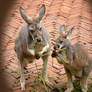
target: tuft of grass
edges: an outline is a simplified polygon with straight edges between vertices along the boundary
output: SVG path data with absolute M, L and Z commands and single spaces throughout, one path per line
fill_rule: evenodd
M 73 82 L 74 86 L 74 91 L 72 92 L 82 92 L 80 84 L 78 81 L 75 81 Z M 86 92 L 92 92 L 92 83 L 89 83 L 88 86 L 88 91 Z
M 44 71 L 44 67 L 43 66 L 40 78 L 47 92 L 48 92 L 48 90 L 45 82 L 43 78 L 43 74 L 45 70 Z
M 73 82 L 74 88 L 73 92 L 82 92 L 80 84 L 81 83 L 75 80 Z M 88 91 L 86 92 L 92 92 L 92 83 L 89 83 L 88 86 Z
M 92 92 L 92 83 L 91 83 L 89 84 L 88 85 L 88 92 Z
M 19 79 L 16 79 L 15 84 L 17 84 L 21 81 Z
M 36 90 L 34 89 L 32 90 L 29 91 L 31 92 L 36 92 Z
M 18 74 L 16 75 L 20 75 L 19 71 L 14 71 L 13 73 Z
M 82 92 L 80 84 L 81 83 L 76 80 L 73 81 L 74 88 L 73 92 Z
M 82 92 L 80 84 L 81 83 L 76 80 L 73 81 L 74 89 L 72 92 Z M 86 92 L 92 92 L 92 83 L 89 83 L 88 86 L 88 91 Z M 59 92 L 65 92 L 65 89 L 61 89 L 63 88 L 59 89 Z
M 91 83 L 89 84 L 88 85 L 88 89 L 92 88 L 92 83 Z
M 44 80 L 42 75 L 44 75 L 42 74 L 44 70 L 43 69 L 41 74 L 38 74 L 36 77 L 33 83 L 32 87 L 34 89 L 30 90 L 30 92 L 38 92 L 38 88 L 40 90 L 40 92 L 43 92 L 43 89 L 44 89 L 44 92 L 50 92 L 50 91 L 46 85 L 45 81 Z M 40 85 L 40 80 L 43 83 L 43 86 L 41 87 L 42 84 Z M 40 86 L 39 85 L 40 85 Z

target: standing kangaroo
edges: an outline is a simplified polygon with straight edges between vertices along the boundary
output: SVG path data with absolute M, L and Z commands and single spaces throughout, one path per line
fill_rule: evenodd
M 40 22 L 45 13 L 45 9 L 46 9 L 44 4 L 43 4 L 39 11 L 40 12 L 36 15 L 32 15 L 30 16 L 26 15 L 26 14 L 23 8 L 21 6 L 20 9 L 20 13 L 22 17 L 26 23 L 26 24 L 23 25 L 21 29 L 16 38 L 15 43 L 15 48 L 14 48 L 17 55 L 18 60 L 19 58 L 20 71 L 21 79 L 20 77 L 21 88 L 23 92 L 25 92 L 25 84 L 24 71 L 24 67 L 26 67 L 27 63 L 31 63 L 35 60 L 33 59 L 39 59 L 41 57 L 43 61 L 43 66 L 44 70 L 43 74 L 43 78 L 47 84 L 48 82 L 49 84 L 47 73 L 47 66 L 48 58 L 50 51 L 50 45 L 49 38 L 48 34 L 46 30 L 42 24 Z
M 74 28 L 72 28 L 67 32 L 65 32 L 65 25 L 61 25 L 60 30 L 60 36 L 56 39 L 53 52 L 52 55 L 52 57 L 55 57 L 59 63 L 64 65 L 64 68 L 66 72 L 68 80 L 67 85 L 67 90 L 64 92 L 72 92 L 73 89 L 72 76 L 73 75 L 78 78 L 80 79 L 81 86 L 82 90 L 82 92 L 87 92 L 87 79 L 90 72 L 92 68 L 92 59 L 88 54 L 87 50 L 81 45 L 77 43 L 73 45 L 71 43 L 69 39 L 70 36 Z

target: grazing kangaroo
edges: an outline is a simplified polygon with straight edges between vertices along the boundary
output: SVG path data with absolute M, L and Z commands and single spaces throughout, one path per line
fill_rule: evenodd
M 20 77 L 21 88 L 23 92 L 25 92 L 25 84 L 24 71 L 24 67 L 26 67 L 27 63 L 31 63 L 35 60 L 33 59 L 39 59 L 41 57 L 43 61 L 43 66 L 44 70 L 43 74 L 43 78 L 46 83 L 49 83 L 47 75 L 47 66 L 48 58 L 50 51 L 50 47 L 49 36 L 46 30 L 42 24 L 40 22 L 45 13 L 45 9 L 46 9 L 44 4 L 43 4 L 39 11 L 40 12 L 36 15 L 32 15 L 30 16 L 26 15 L 26 14 L 23 8 L 21 6 L 20 9 L 20 13 L 22 17 L 26 23 L 26 24 L 23 25 L 21 29 L 16 38 L 15 43 L 15 48 L 14 48 L 17 55 L 18 60 L 19 58 L 20 71 L 21 79 Z
M 92 68 L 92 59 L 90 55 L 89 57 L 87 50 L 81 45 L 77 43 L 73 45 L 71 43 L 69 39 L 70 36 L 74 28 L 75 27 L 71 28 L 68 32 L 65 32 L 65 25 L 61 25 L 60 30 L 60 36 L 56 39 L 53 52 L 52 55 L 52 57 L 55 57 L 59 63 L 64 65 L 64 68 L 66 72 L 68 80 L 67 85 L 67 90 L 64 92 L 72 92 L 73 89 L 72 76 L 73 75 L 78 78 L 80 79 L 81 86 L 82 90 L 82 92 L 87 92 L 87 79 L 90 72 Z

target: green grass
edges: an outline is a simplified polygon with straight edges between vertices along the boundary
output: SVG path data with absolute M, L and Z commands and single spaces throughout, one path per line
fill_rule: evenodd
M 29 92 L 36 92 L 36 90 L 34 89 Z
M 88 85 L 88 92 L 92 92 L 92 83 L 91 83 L 89 84 Z
M 75 80 L 75 81 L 73 81 L 74 89 L 72 92 L 83 92 L 81 91 L 81 87 L 79 82 Z M 34 86 L 33 89 L 30 92 L 39 92 L 36 88 L 38 86 L 39 87 L 39 83 L 38 83 L 38 80 L 36 80 L 34 81 L 34 85 L 33 85 Z M 87 92 L 92 92 L 92 83 L 90 83 L 88 84 L 88 91 Z M 47 89 L 45 89 L 45 87 L 44 87 L 44 91 L 43 91 L 43 89 L 42 90 L 40 90 L 40 92 L 52 92 L 52 91 L 50 91 L 49 90 L 47 91 Z M 59 89 L 59 92 L 65 92 L 65 89 L 64 88 Z M 38 78 L 40 75 L 38 75 Z M 44 86 L 44 85 L 43 85 Z M 46 86 L 46 85 L 45 86 Z M 56 91 L 55 92 L 56 92 Z
M 73 80 L 74 90 L 73 92 L 82 92 L 81 89 L 80 82 L 79 82 L 75 80 L 74 82 Z
M 38 74 L 38 77 L 37 75 L 32 85 L 32 90 L 31 88 L 30 92 L 49 92 L 49 90 L 45 83 L 45 80 L 44 82 L 42 74 Z M 42 68 L 42 73 L 44 71 Z
M 73 80 L 74 90 L 71 92 L 82 92 L 81 89 L 81 87 L 79 82 L 75 80 L 74 82 Z M 88 86 L 88 91 L 86 92 L 92 92 L 92 83 L 89 83 Z M 64 90 L 60 89 L 60 92 L 64 92 Z

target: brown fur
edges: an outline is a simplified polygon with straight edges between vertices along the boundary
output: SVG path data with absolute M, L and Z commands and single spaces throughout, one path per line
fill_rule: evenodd
M 63 64 L 67 75 L 68 80 L 67 85 L 67 90 L 64 92 L 72 92 L 73 88 L 72 79 L 72 75 L 74 75 L 74 76 L 79 78 L 81 83 L 82 88 L 82 92 L 87 92 L 87 79 L 90 72 L 92 68 L 92 59 L 88 54 L 88 52 L 85 48 L 85 47 L 77 43 L 73 45 L 71 43 L 68 38 L 70 37 L 67 37 L 71 35 L 70 34 L 65 37 L 66 36 L 61 35 L 62 33 L 62 31 L 66 31 L 65 30 L 61 30 L 61 33 L 59 37 L 57 38 L 54 46 L 55 47 L 53 52 L 52 56 L 55 55 L 54 57 L 56 57 L 56 58 L 60 64 Z M 63 48 L 67 48 L 64 50 L 66 52 L 62 52 L 61 49 Z M 63 53 L 65 53 L 66 57 L 65 57 Z M 62 47 L 60 49 L 60 46 L 64 46 Z M 70 33 L 72 30 L 71 28 Z M 61 26 L 64 27 L 64 26 L 65 25 Z M 62 29 L 64 29 L 63 27 Z

